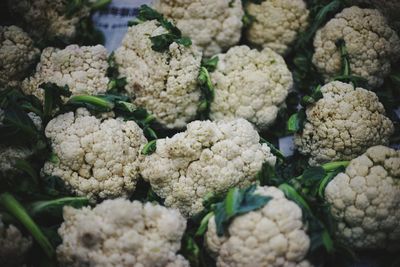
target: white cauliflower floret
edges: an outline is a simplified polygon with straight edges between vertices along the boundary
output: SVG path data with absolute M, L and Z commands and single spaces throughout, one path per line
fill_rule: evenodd
M 29 74 L 30 68 L 34 68 L 33 64 L 38 57 L 40 52 L 39 49 L 35 48 L 32 40 L 21 28 L 14 26 L 0 26 L 0 90 L 4 87 L 17 87 L 23 79 Z
M 4 176 L 5 179 L 10 178 L 17 174 L 21 173 L 20 172 L 19 170 L 15 168 L 15 164 L 16 164 L 18 160 L 25 160 L 31 156 L 32 156 L 33 152 L 29 149 L 24 147 L 15 147 L 11 146 L 11 147 L 0 146 L 0 176 Z
M 170 46 L 168 51 L 164 52 L 157 52 L 152 49 L 152 43 L 149 37 L 166 33 L 166 30 L 155 21 L 147 21 L 138 25 L 129 28 L 122 42 L 122 46 L 115 51 L 115 59 L 119 66 L 119 72 L 122 77 L 126 77 L 127 81 L 125 89 L 130 96 L 135 98 L 134 103 L 145 108 L 157 117 L 158 121 L 167 128 L 182 128 L 196 116 L 201 93 L 197 83 L 197 78 L 199 73 L 201 61 L 201 54 L 195 46 L 187 47 L 173 42 Z
M 68 85 L 69 89 L 73 95 L 79 95 L 86 94 L 93 95 L 106 93 L 109 79 L 106 75 L 108 66 L 107 59 L 107 51 L 102 45 L 90 46 L 69 45 L 63 50 L 51 47 L 45 48 L 42 53 L 40 63 L 37 65 L 36 72 L 33 76 L 24 80 L 22 84 L 22 89 L 25 94 L 33 94 L 44 102 L 44 90 L 40 89 L 39 85 L 44 82 L 49 82 L 54 83 L 60 86 Z
M 242 26 L 242 18 L 244 14 L 241 2 L 240 0 L 194 0 L 190 1 L 186 0 L 156 0 L 153 7 L 168 18 L 172 19 L 185 36 L 189 36 L 195 44 L 203 49 L 204 55 L 208 57 L 224 51 L 238 43 L 240 39 Z
M 395 29 L 399 32 L 400 28 L 400 19 L 398 13 L 400 9 L 400 1 L 396 0 L 352 0 L 351 2 L 356 5 L 361 4 L 368 4 L 379 10 L 385 17 L 389 19 L 389 21 L 394 28 Z
M 313 63 L 317 68 L 325 77 L 327 81 L 340 74 L 341 64 L 341 55 L 336 43 L 340 40 L 344 40 L 347 50 L 350 63 L 350 67 L 353 75 L 357 75 L 367 79 L 369 86 L 376 88 L 383 84 L 384 78 L 391 72 L 391 62 L 396 62 L 400 54 L 400 40 L 397 34 L 389 26 L 385 18 L 378 10 L 370 9 L 364 9 L 355 6 L 345 9 L 328 22 L 324 27 L 317 31 L 314 41 L 315 52 L 313 56 Z
M 255 176 L 260 171 L 264 161 L 274 166 L 276 158 L 270 152 L 270 148 L 265 144 L 259 144 L 260 138 L 257 132 L 250 123 L 243 119 L 216 122 L 206 121 L 196 121 L 189 123 L 185 132 L 179 133 L 170 138 L 158 139 L 156 145 L 156 151 L 145 159 L 141 165 L 141 173 L 144 179 L 149 181 L 156 194 L 165 199 L 165 206 L 178 208 L 184 216 L 192 216 L 203 209 L 203 198 L 209 193 L 222 193 L 235 186 L 246 186 L 255 180 Z
M 26 28 L 34 38 L 40 41 L 47 39 L 56 39 L 67 40 L 73 38 L 76 34 L 76 28 L 80 20 L 90 16 L 90 10 L 87 6 L 83 5 L 71 16 L 67 16 L 67 10 L 70 0 L 20 0 L 16 1 L 12 0 L 8 0 L 8 5 L 10 9 L 14 14 L 18 14 L 22 19 L 21 23 L 26 26 Z
M 292 76 L 283 58 L 278 54 L 269 48 L 265 48 L 260 52 L 255 49 L 251 49 L 246 46 L 237 46 L 232 48 L 225 54 L 218 55 L 219 61 L 216 70 L 210 74 L 213 83 L 215 87 L 215 95 L 214 100 L 211 104 L 210 119 L 215 120 L 242 117 L 253 123 L 260 129 L 264 129 L 274 122 L 277 116 L 279 108 L 283 104 L 288 93 L 292 89 L 293 83 Z
M 46 162 L 42 170 L 45 175 L 59 176 L 76 195 L 86 196 L 92 200 L 128 196 L 135 188 L 139 175 L 139 162 L 141 158 L 141 147 L 147 142 L 140 127 L 134 121 L 125 121 L 121 118 L 110 118 L 102 120 L 90 115 L 86 109 L 80 108 L 75 113 L 71 112 L 60 115 L 49 122 L 45 130 L 46 137 L 50 139 L 52 149 L 59 159 L 59 162 Z
M 248 0 L 248 4 L 244 7 L 248 14 L 254 17 L 254 20 L 246 30 L 246 38 L 253 44 L 265 47 L 269 47 L 279 54 L 284 54 L 288 52 L 291 45 L 298 35 L 298 33 L 304 31 L 308 25 L 308 16 L 309 12 L 307 8 L 306 3 L 302 0 L 266 0 L 257 5 Z
M 113 200 L 106 200 L 92 209 L 88 207 L 77 209 L 70 207 L 64 207 L 64 221 L 58 231 L 63 241 L 57 249 L 57 255 L 61 266 L 76 267 L 86 266 L 107 267 L 131 266 L 152 267 L 189 267 L 189 263 L 181 256 L 176 254 L 181 245 L 181 239 L 186 228 L 186 221 L 179 212 L 162 206 L 149 203 L 143 204 L 138 201 L 131 201 L 123 199 L 115 199 Z
M 306 122 L 304 128 L 301 133 L 295 135 L 295 144 L 301 153 L 310 156 L 309 163 L 313 165 L 336 160 L 350 160 L 365 152 L 370 146 L 388 144 L 389 138 L 394 131 L 394 126 L 390 119 L 385 116 L 385 110 L 375 93 L 361 88 L 355 88 L 350 84 L 334 81 L 322 87 L 323 98 L 318 100 L 315 104 L 309 106 L 306 110 Z
M 18 267 L 22 266 L 26 258 L 28 252 L 32 245 L 32 239 L 29 237 L 24 237 L 18 229 L 14 225 L 5 226 L 0 217 L 0 266 L 9 267 Z
M 368 149 L 366 153 L 352 160 L 344 173 L 338 174 L 328 185 L 325 190 L 325 198 L 330 205 L 332 214 L 337 221 L 338 225 L 337 234 L 340 239 L 352 247 L 359 249 L 386 249 L 396 250 L 400 249 L 400 212 L 400 152 L 383 146 L 376 146 Z
M 296 266 L 307 267 L 312 265 L 305 259 L 310 245 L 310 239 L 306 232 L 306 226 L 303 222 L 301 208 L 291 201 L 286 199 L 282 191 L 275 187 L 258 187 L 255 193 L 264 196 L 273 197 L 265 206 L 260 209 L 235 217 L 227 229 L 227 234 L 221 237 L 217 236 L 215 217 L 211 217 L 208 223 L 208 229 L 205 236 L 205 242 L 209 250 L 217 256 L 217 267 L 243 267 L 251 265 L 261 267 Z

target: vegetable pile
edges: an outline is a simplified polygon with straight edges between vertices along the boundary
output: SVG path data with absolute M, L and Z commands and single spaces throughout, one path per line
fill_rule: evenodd
M 271 267 L 400 266 L 400 70 L 399 5 L 396 1 L 354 0 L 194 0 L 155 0 L 153 6 L 141 5 L 116 51 L 108 51 L 103 45 L 104 38 L 92 23 L 91 17 L 96 11 L 106 9 L 111 0 L 8 0 L 0 4 L 4 14 L 0 18 L 0 266 L 182 267 Z M 294 149 L 286 150 L 286 140 Z

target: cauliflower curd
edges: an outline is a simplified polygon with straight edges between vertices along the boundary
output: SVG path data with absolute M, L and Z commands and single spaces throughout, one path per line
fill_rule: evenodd
M 382 249 L 399 250 L 400 230 L 400 152 L 383 146 L 376 146 L 370 148 L 362 155 L 352 160 L 344 173 L 338 174 L 328 185 L 325 190 L 325 198 L 330 205 L 332 214 L 338 223 L 337 233 L 339 238 L 351 246 L 357 249 Z
M 67 85 L 73 96 L 74 95 L 90 94 L 93 95 L 106 93 L 109 79 L 106 75 L 108 66 L 107 59 L 107 51 L 102 45 L 90 46 L 69 45 L 64 49 L 59 49 L 51 47 L 46 48 L 42 51 L 40 62 L 36 68 L 36 73 L 31 77 L 24 80 L 22 84 L 22 89 L 25 94 L 32 94 L 44 102 L 44 90 L 39 88 L 40 84 L 47 82 L 55 83 L 59 86 Z
M 88 266 L 105 267 L 135 266 L 148 267 L 189 267 L 189 262 L 177 253 L 181 245 L 181 239 L 186 228 L 186 221 L 178 211 L 149 203 L 143 204 L 138 201 L 131 201 L 123 199 L 116 199 L 112 200 L 106 200 L 92 209 L 88 207 L 77 209 L 70 207 L 64 207 L 64 221 L 58 231 L 63 243 L 57 249 L 57 255 L 61 266 L 76 267 Z
M 145 158 L 141 166 L 141 173 L 144 179 L 149 181 L 156 194 L 165 199 L 165 206 L 178 208 L 184 216 L 189 217 L 203 210 L 203 198 L 209 193 L 224 193 L 230 188 L 236 186 L 246 186 L 252 183 L 255 179 L 256 174 L 260 171 L 264 161 L 274 166 L 276 158 L 272 154 L 268 145 L 259 143 L 260 138 L 257 132 L 249 122 L 243 119 L 216 122 L 206 121 L 196 121 L 189 123 L 185 132 L 179 133 L 170 138 L 158 139 L 156 152 Z
M 178 28 L 182 31 L 183 34 L 190 37 L 195 45 L 201 47 L 205 56 L 209 57 L 226 50 L 230 47 L 235 45 L 239 42 L 241 35 L 241 30 L 243 25 L 242 20 L 244 13 L 240 0 L 194 0 L 190 1 L 186 0 L 156 0 L 154 4 L 154 8 L 168 18 L 173 20 Z
M 258 45 L 264 47 L 269 47 L 279 54 L 285 54 L 289 51 L 289 47 L 297 37 L 299 32 L 304 31 L 308 25 L 308 16 L 309 12 L 304 1 L 302 0 L 266 0 L 258 4 L 248 1 L 247 5 L 244 7 L 248 14 L 254 17 L 254 20 L 245 31 L 246 37 L 252 44 Z
M 253 123 L 260 129 L 264 129 L 274 122 L 277 116 L 280 107 L 284 102 L 286 97 L 293 86 L 293 82 L 292 75 L 282 57 L 269 48 L 265 48 L 261 51 L 244 46 L 237 46 L 232 48 L 225 54 L 218 55 L 219 61 L 216 70 L 210 74 L 213 83 L 215 87 L 215 95 L 214 100 L 211 104 L 210 119 L 215 120 L 238 118 L 244 118 Z
M 38 57 L 40 52 L 39 49 L 35 48 L 32 39 L 20 28 L 16 26 L 0 26 L 0 90 L 5 89 L 1 87 L 17 87 L 23 79 L 29 74 L 30 69 Z
M 42 170 L 45 175 L 59 176 L 73 192 L 81 196 L 86 196 L 93 201 L 100 199 L 126 196 L 133 192 L 139 175 L 139 162 L 141 158 L 140 149 L 147 141 L 141 128 L 134 121 L 125 121 L 121 118 L 110 118 L 102 120 L 90 115 L 86 109 L 80 108 L 75 113 L 71 112 L 60 115 L 49 122 L 45 130 L 46 137 L 50 139 L 52 149 L 58 158 L 57 162 L 51 161 L 46 162 Z
M 378 88 L 383 84 L 384 78 L 391 72 L 391 64 L 395 62 L 399 58 L 400 52 L 400 39 L 396 32 L 389 27 L 385 17 L 378 10 L 370 9 L 363 9 L 355 6 L 345 9 L 328 22 L 324 27 L 318 30 L 315 36 L 314 43 L 315 52 L 313 56 L 313 62 L 320 73 L 324 75 L 327 81 L 340 74 L 341 62 L 341 56 L 336 44 L 340 40 L 344 40 L 347 50 L 350 63 L 350 67 L 353 75 L 357 75 L 367 79 L 369 87 Z
M 211 217 L 208 223 L 208 229 L 205 236 L 205 242 L 209 250 L 217 255 L 217 267 L 244 267 L 249 266 L 266 267 L 290 266 L 307 267 L 312 266 L 305 258 L 310 246 L 310 239 L 306 233 L 306 226 L 303 222 L 301 208 L 291 201 L 286 199 L 282 191 L 274 187 L 258 187 L 254 193 L 264 196 L 268 196 L 273 198 L 262 208 L 234 218 L 225 235 L 221 237 L 217 236 L 215 218 Z
M 388 144 L 389 138 L 394 131 L 394 126 L 390 119 L 385 116 L 385 110 L 375 93 L 366 90 L 362 88 L 355 88 L 350 84 L 335 81 L 327 84 L 322 87 L 323 98 L 307 108 L 306 113 L 306 122 L 303 131 L 295 136 L 295 144 L 300 152 L 306 155 L 310 156 L 309 163 L 315 165 L 331 161 L 342 160 L 350 160 L 362 154 L 370 147 L 375 145 Z
M 156 20 L 144 22 L 134 26 L 130 27 L 122 42 L 122 46 L 117 49 L 115 53 L 115 59 L 119 66 L 119 72 L 122 77 L 126 77 L 127 83 L 125 87 L 127 94 L 134 98 L 134 103 L 145 108 L 153 114 L 161 124 L 167 128 L 184 128 L 188 122 L 194 119 L 197 113 L 201 92 L 197 85 L 197 78 L 200 70 L 201 58 L 201 52 L 194 46 L 186 47 L 175 42 L 170 45 L 168 51 L 162 53 L 153 50 L 151 41 L 149 37 L 156 36 L 166 33 L 165 29 L 159 25 Z

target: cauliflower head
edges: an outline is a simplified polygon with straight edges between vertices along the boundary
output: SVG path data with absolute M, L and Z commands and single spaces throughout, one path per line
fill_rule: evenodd
M 18 267 L 22 266 L 24 262 L 28 252 L 32 245 L 32 239 L 29 237 L 24 237 L 18 229 L 14 225 L 5 226 L 0 217 L 0 265 L 10 267 Z
M 115 59 L 119 66 L 119 72 L 122 77 L 126 77 L 127 83 L 125 87 L 126 92 L 133 98 L 135 98 L 134 103 L 145 108 L 156 116 L 157 120 L 166 128 L 184 128 L 188 122 L 194 119 L 197 113 L 201 93 L 197 83 L 197 78 L 200 70 L 201 60 L 201 52 L 194 46 L 186 47 L 175 42 L 170 45 L 169 50 L 163 53 L 152 50 L 152 43 L 149 37 L 163 34 L 167 31 L 154 20 L 145 22 L 129 28 L 122 42 L 122 46 L 117 49 L 115 53 Z
M 279 108 L 283 104 L 288 93 L 292 89 L 293 83 L 292 75 L 287 67 L 283 58 L 272 50 L 266 47 L 261 51 L 244 46 L 237 46 L 232 48 L 225 54 L 218 55 L 219 61 L 216 70 L 210 74 L 213 83 L 215 88 L 215 96 L 210 108 L 210 118 L 213 120 L 230 119 L 239 117 L 244 118 L 253 123 L 260 129 L 264 129 L 274 122 L 277 116 Z
M 33 64 L 35 63 L 40 53 L 39 49 L 35 48 L 32 39 L 20 28 L 16 26 L 0 26 L 0 88 L 5 87 L 17 87 L 23 79 L 28 75 L 31 68 L 34 68 Z
M 0 174 L 1 178 L 7 178 L 12 177 L 20 173 L 20 171 L 16 168 L 15 167 L 16 162 L 19 160 L 25 160 L 30 157 L 34 153 L 30 149 L 23 147 L 4 146 L 0 146 Z
M 234 218 L 225 235 L 220 238 L 217 234 L 216 225 L 214 216 L 210 218 L 208 225 L 208 229 L 205 236 L 205 242 L 209 250 L 217 256 L 217 267 L 244 267 L 251 263 L 251 266 L 264 267 L 292 266 L 307 267 L 312 265 L 305 258 L 310 246 L 310 239 L 306 232 L 306 226 L 302 220 L 302 213 L 301 208 L 291 201 L 286 199 L 282 191 L 275 187 L 258 187 L 254 193 L 264 196 L 273 197 L 265 206 L 258 210 L 247 213 Z
M 399 250 L 400 230 L 400 152 L 384 146 L 375 146 L 370 148 L 362 155 L 352 160 L 344 172 L 337 175 L 328 185 L 325 190 L 325 199 L 330 204 L 332 215 L 337 221 L 338 226 L 337 233 L 338 237 L 351 246 L 357 249 L 390 249 Z
M 144 159 L 141 165 L 141 173 L 143 178 L 149 182 L 156 194 L 165 199 L 165 206 L 179 209 L 184 216 L 189 217 L 203 210 L 203 198 L 209 193 L 224 193 L 230 188 L 236 186 L 247 186 L 254 181 L 264 162 L 274 165 L 276 158 L 271 154 L 269 146 L 259 143 L 260 138 L 257 132 L 249 122 L 243 119 L 236 120 L 215 122 L 207 121 L 196 121 L 189 123 L 185 132 L 179 133 L 170 138 L 157 140 L 155 152 Z
M 202 48 L 204 55 L 209 57 L 226 50 L 239 42 L 241 35 L 241 30 L 243 25 L 242 20 L 244 13 L 240 0 L 156 0 L 154 3 L 154 8 L 168 18 L 172 19 L 184 35 L 188 36 L 192 39 L 193 43 Z
M 49 122 L 45 130 L 46 137 L 50 139 L 52 150 L 59 159 L 55 161 L 47 161 L 42 169 L 43 175 L 59 176 L 71 191 L 81 196 L 86 196 L 93 201 L 100 199 L 126 196 L 134 191 L 139 175 L 139 163 L 141 157 L 140 149 L 147 141 L 141 128 L 134 121 L 125 121 L 121 118 L 110 118 L 102 120 L 93 116 L 84 108 L 80 108 L 75 113 L 71 112 L 60 115 Z
M 109 80 L 106 74 L 108 66 L 107 59 L 108 58 L 106 49 L 102 45 L 90 46 L 69 45 L 64 49 L 59 49 L 51 47 L 46 48 L 42 51 L 40 62 L 36 68 L 36 73 L 30 77 L 25 79 L 22 84 L 22 89 L 25 94 L 34 95 L 44 102 L 44 90 L 39 88 L 40 84 L 44 82 L 49 82 L 54 83 L 60 86 L 68 85 L 69 89 L 73 95 L 77 95 L 88 94 L 93 95 L 106 93 Z
M 63 243 L 57 249 L 57 257 L 61 266 L 76 267 L 87 266 L 106 267 L 131 266 L 154 267 L 189 267 L 189 262 L 177 253 L 181 245 L 181 239 L 186 228 L 186 221 L 178 211 L 161 206 L 148 203 L 143 204 L 138 201 L 131 202 L 125 199 L 116 199 L 112 200 L 106 200 L 92 209 L 88 207 L 77 209 L 70 207 L 64 207 L 64 221 L 58 231 Z
M 335 81 L 327 84 L 322 87 L 323 98 L 318 100 L 317 102 L 306 109 L 306 122 L 303 131 L 295 136 L 295 145 L 301 153 L 310 156 L 309 164 L 315 165 L 331 161 L 340 160 L 350 160 L 362 154 L 371 146 L 388 144 L 389 138 L 394 131 L 394 126 L 390 119 L 385 116 L 385 111 L 376 94 L 372 92 L 359 87 L 355 88 L 350 84 Z
M 16 1 L 12 0 L 8 0 L 8 5 L 11 12 L 20 16 L 22 19 L 21 23 L 26 26 L 26 28 L 33 37 L 38 40 L 49 39 L 56 39 L 67 40 L 73 38 L 76 34 L 76 28 L 80 20 L 90 16 L 90 9 L 84 5 L 71 16 L 67 16 L 67 10 L 70 0 L 20 0 Z
M 354 6 L 345 9 L 339 13 L 322 28 L 317 31 L 314 40 L 314 44 L 315 52 L 313 56 L 313 62 L 317 69 L 328 81 L 339 74 L 341 67 L 341 57 L 340 52 L 336 44 L 339 40 L 344 40 L 347 50 L 352 74 L 360 76 L 367 79 L 369 87 L 376 88 L 383 84 L 384 78 L 391 72 L 391 63 L 396 61 L 399 57 L 400 53 L 400 40 L 395 31 L 390 28 L 384 16 L 378 10 L 370 9 L 364 9 Z
M 246 37 L 252 44 L 258 45 L 264 47 L 269 47 L 279 54 L 286 54 L 289 50 L 290 46 L 294 41 L 298 35 L 298 33 L 304 31 L 308 25 L 308 17 L 309 13 L 306 4 L 303 0 L 266 0 L 258 4 L 248 1 L 248 4 L 244 7 L 248 14 L 254 17 L 254 20 L 245 31 Z

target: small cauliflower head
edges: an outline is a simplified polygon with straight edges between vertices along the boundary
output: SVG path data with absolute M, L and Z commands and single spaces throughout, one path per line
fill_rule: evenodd
M 189 262 L 177 253 L 181 245 L 181 239 L 186 228 L 186 221 L 178 211 L 150 203 L 143 204 L 138 201 L 131 202 L 125 199 L 116 199 L 112 200 L 106 200 L 92 209 L 88 207 L 77 209 L 70 207 L 64 207 L 64 221 L 58 231 L 63 243 L 57 249 L 57 257 L 61 266 L 76 267 L 86 266 L 107 267 L 132 266 L 151 267 L 189 267 Z
M 16 26 L 0 26 L 0 88 L 5 87 L 17 87 L 20 83 L 29 73 L 30 69 L 35 67 L 33 65 L 38 58 L 40 53 L 39 49 L 35 48 L 32 39 L 20 28 Z
M 60 115 L 49 122 L 45 130 L 46 137 L 50 140 L 52 149 L 59 160 L 46 161 L 41 174 L 60 177 L 71 191 L 81 196 L 85 196 L 94 201 L 99 199 L 114 198 L 128 195 L 134 191 L 139 175 L 139 162 L 141 158 L 141 147 L 147 142 L 140 127 L 134 121 L 125 121 L 121 118 L 115 118 L 100 119 L 93 116 L 84 108 L 80 108 L 75 113 L 71 112 Z
M 42 51 L 40 62 L 36 68 L 36 73 L 32 76 L 24 80 L 22 84 L 22 90 L 25 94 L 34 95 L 44 102 L 44 90 L 39 88 L 40 84 L 47 82 L 55 83 L 59 86 L 63 86 L 68 85 L 69 89 L 73 95 L 79 95 L 86 94 L 93 95 L 106 93 L 109 80 L 106 74 L 108 66 L 107 60 L 108 58 L 106 49 L 102 45 L 90 46 L 69 45 L 64 49 L 59 49 L 51 47 L 46 48 Z
M 152 43 L 149 37 L 156 36 L 166 33 L 166 31 L 156 20 L 145 22 L 129 28 L 122 42 L 122 46 L 115 51 L 115 59 L 119 66 L 119 72 L 122 77 L 126 77 L 127 81 L 125 88 L 128 95 L 135 99 L 133 103 L 145 108 L 156 116 L 157 120 L 166 128 L 184 128 L 188 122 L 194 119 L 197 113 L 201 93 L 197 83 L 197 78 L 200 70 L 201 58 L 201 52 L 194 46 L 186 47 L 175 42 L 170 45 L 168 50 L 164 52 L 157 52 L 152 49 Z
M 31 155 L 32 157 L 33 152 L 32 150 L 25 147 L 4 146 L 0 146 L 0 174 L 1 178 L 10 178 L 15 176 L 16 175 L 21 173 L 15 166 L 18 160 L 27 160 Z
M 306 4 L 303 0 L 266 0 L 258 4 L 248 1 L 248 4 L 244 7 L 248 14 L 254 17 L 254 20 L 245 31 L 246 37 L 252 44 L 264 47 L 269 47 L 279 54 L 285 54 L 289 51 L 290 45 L 294 42 L 298 35 L 298 33 L 304 31 L 308 25 L 308 17 L 309 13 Z
M 350 246 L 357 249 L 382 249 L 399 250 L 400 232 L 400 152 L 384 146 L 375 146 L 370 148 L 362 155 L 352 160 L 344 173 L 339 173 L 328 185 L 325 190 L 325 199 L 330 204 L 332 216 L 337 220 L 337 234 L 339 238 Z
M 208 229 L 205 235 L 205 242 L 209 250 L 217 257 L 217 267 L 244 267 L 249 266 L 266 267 L 291 266 L 308 267 L 312 265 L 305 259 L 310 246 L 310 239 L 306 232 L 306 227 L 302 219 L 302 213 L 301 208 L 291 201 L 286 199 L 282 191 L 275 187 L 257 187 L 255 193 L 264 196 L 273 197 L 265 206 L 260 209 L 235 217 L 227 229 L 227 233 L 220 238 L 217 234 L 215 216 L 211 217 L 208 223 Z
M 156 0 L 154 3 L 154 8 L 168 18 L 172 19 L 185 36 L 189 36 L 195 45 L 201 47 L 205 56 L 209 57 L 226 50 L 239 42 L 241 35 L 241 30 L 243 25 L 242 20 L 244 13 L 240 0 Z
M 322 28 L 317 31 L 314 40 L 314 44 L 315 52 L 313 56 L 313 63 L 321 74 L 323 74 L 327 81 L 340 74 L 341 64 L 341 57 L 340 52 L 336 44 L 340 40 L 344 40 L 347 50 L 352 74 L 365 78 L 370 88 L 377 88 L 383 84 L 384 79 L 391 71 L 391 63 L 396 61 L 399 57 L 400 53 L 400 39 L 396 32 L 390 28 L 384 16 L 378 10 L 372 9 L 364 9 L 354 6 L 345 9 L 339 13 Z
M 12 0 L 8 0 L 8 5 L 11 12 L 21 17 L 21 22 L 33 37 L 39 41 L 50 39 L 54 39 L 69 40 L 75 36 L 77 32 L 77 26 L 81 19 L 89 17 L 90 13 L 90 9 L 84 5 L 70 16 L 66 14 L 70 0 L 20 0 L 16 1 Z
M 372 92 L 359 87 L 355 88 L 350 84 L 335 81 L 327 84 L 322 87 L 323 98 L 318 100 L 315 104 L 309 106 L 306 110 L 306 121 L 302 132 L 295 135 L 295 145 L 301 153 L 310 157 L 309 162 L 312 165 L 316 165 L 331 161 L 340 160 L 350 160 L 362 154 L 371 146 L 388 144 L 390 137 L 394 131 L 394 126 L 390 119 L 385 116 L 385 111 L 376 94 Z
M 25 260 L 28 252 L 32 245 L 32 239 L 29 237 L 24 237 L 18 229 L 14 225 L 5 226 L 1 219 L 0 215 L 0 266 L 11 267 L 18 267 L 23 266 Z
M 235 186 L 245 187 L 255 180 L 255 176 L 261 169 L 263 163 L 267 162 L 274 166 L 276 158 L 271 154 L 270 149 L 266 144 L 259 144 L 260 138 L 257 132 L 249 122 L 243 119 L 236 120 L 215 122 L 207 121 L 196 121 L 189 123 L 185 132 L 179 133 L 170 138 L 158 139 L 156 145 L 156 151 L 145 159 L 141 165 L 141 173 L 143 178 L 149 182 L 156 194 L 165 199 L 165 206 L 179 209 L 184 216 L 189 217 L 203 210 L 203 198 L 209 193 L 220 194 Z
M 219 61 L 216 70 L 210 74 L 213 83 L 215 88 L 215 96 L 210 109 L 210 119 L 217 120 L 237 118 L 244 118 L 256 125 L 257 128 L 262 129 L 266 128 L 275 121 L 280 107 L 284 102 L 288 92 L 292 89 L 293 83 L 292 75 L 282 57 L 269 48 L 265 48 L 261 51 L 244 46 L 237 46 L 232 48 L 225 54 L 218 55 Z

